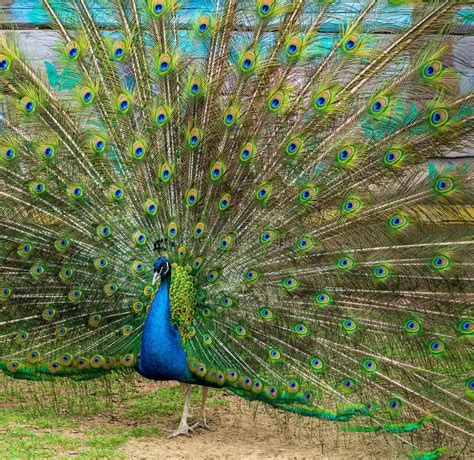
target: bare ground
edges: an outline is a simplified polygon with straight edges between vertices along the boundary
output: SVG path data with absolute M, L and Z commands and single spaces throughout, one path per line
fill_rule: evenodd
M 126 443 L 121 450 L 128 458 L 141 459 L 281 459 L 349 459 L 383 458 L 388 459 L 402 457 L 402 452 L 397 453 L 394 445 L 384 438 L 352 433 L 350 437 L 342 432 L 334 425 L 329 422 L 321 422 L 279 412 L 262 404 L 245 402 L 231 393 L 226 392 L 221 396 L 228 401 L 228 405 L 209 408 L 207 414 L 212 430 L 199 429 L 191 436 L 168 439 L 166 430 L 176 429 L 180 414 L 176 414 L 173 422 L 167 420 L 160 428 L 160 434 L 154 438 L 146 440 L 134 439 Z M 198 414 L 198 403 L 192 409 L 192 415 Z M 146 382 L 145 387 L 164 384 Z
M 253 459 L 329 459 L 397 458 L 390 446 L 391 454 L 387 453 L 387 445 L 384 438 L 369 439 L 358 436 L 350 441 L 332 427 L 328 427 L 319 434 L 317 425 L 313 424 L 314 432 L 302 425 L 293 434 L 280 418 L 276 418 L 272 412 L 259 407 L 255 415 L 254 404 L 239 403 L 234 396 L 230 396 L 231 401 L 228 407 L 221 407 L 209 410 L 209 416 L 213 430 L 209 431 L 200 429 L 192 437 L 184 438 L 167 439 L 164 434 L 149 440 L 131 440 L 122 449 L 127 457 L 139 459 Z M 174 425 L 168 424 L 165 428 L 171 429 Z M 297 421 L 298 426 L 302 421 Z
M 175 429 L 179 422 L 183 399 L 182 391 L 175 382 L 159 383 L 137 378 L 130 387 L 124 386 L 118 398 L 115 390 L 112 410 L 106 410 L 101 405 L 106 398 L 97 387 L 91 386 L 92 390 L 85 399 L 90 408 L 85 412 L 75 411 L 66 393 L 79 393 L 77 388 L 58 389 L 53 398 L 45 393 L 33 400 L 31 395 L 39 392 L 34 383 L 7 379 L 0 400 L 0 458 L 50 458 L 55 457 L 157 459 L 344 459 L 390 459 L 406 457 L 392 437 L 388 439 L 381 435 L 344 433 L 334 424 L 283 413 L 260 403 L 249 403 L 226 391 L 210 390 L 208 419 L 213 431 L 199 429 L 192 436 L 169 439 L 167 430 Z M 54 398 L 66 407 L 63 417 L 50 409 Z M 199 396 L 196 388 L 191 411 L 191 421 L 198 414 Z

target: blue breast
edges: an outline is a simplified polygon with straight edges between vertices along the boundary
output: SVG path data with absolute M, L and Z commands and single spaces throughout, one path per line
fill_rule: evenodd
M 170 302 L 169 291 L 171 279 L 168 275 L 162 281 L 159 289 L 153 300 L 149 313 L 146 320 L 142 339 L 140 359 L 138 364 L 137 371 L 146 378 L 157 380 L 175 380 L 186 381 L 191 379 L 191 375 L 188 370 L 186 354 L 182 347 L 181 337 L 176 327 L 171 324 L 170 319 Z

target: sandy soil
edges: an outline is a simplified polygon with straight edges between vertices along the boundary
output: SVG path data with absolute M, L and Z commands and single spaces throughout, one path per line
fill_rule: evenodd
M 368 458 L 375 459 L 382 458 L 387 459 L 404 457 L 402 452 L 397 452 L 396 446 L 381 436 L 376 437 L 352 433 L 350 438 L 330 423 L 311 420 L 281 413 L 258 403 L 248 403 L 230 393 L 223 396 L 229 400 L 229 407 L 219 407 L 208 410 L 208 418 L 213 431 L 199 429 L 190 437 L 180 437 L 169 440 L 164 432 L 153 439 L 129 441 L 120 451 L 130 458 L 143 459 L 297 459 L 357 459 Z M 163 430 L 176 428 L 176 424 L 171 422 L 159 428 Z M 191 413 L 197 415 L 198 407 L 193 407 Z

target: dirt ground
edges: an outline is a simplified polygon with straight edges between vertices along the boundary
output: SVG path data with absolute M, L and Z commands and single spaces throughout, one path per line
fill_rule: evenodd
M 214 407 L 207 410 L 207 415 L 212 431 L 199 429 L 191 436 L 168 439 L 166 430 L 175 429 L 180 415 L 176 414 L 174 423 L 167 422 L 160 426 L 160 435 L 150 440 L 138 439 L 129 440 L 119 451 L 132 459 L 290 459 L 336 459 L 397 458 L 402 457 L 402 452 L 397 453 L 394 445 L 389 445 L 383 437 L 374 438 L 370 436 L 352 433 L 350 438 L 331 423 L 311 420 L 280 412 L 261 404 L 244 401 L 231 393 L 221 392 L 220 397 L 227 401 L 226 405 Z M 191 422 L 198 412 L 199 404 L 194 403 L 191 412 Z M 163 386 L 167 384 L 146 382 L 143 387 Z
M 175 429 L 179 423 L 183 401 L 182 390 L 176 382 L 159 383 L 136 378 L 129 387 L 120 383 L 102 384 L 111 388 L 103 394 L 99 383 L 86 383 L 84 387 L 70 383 L 56 388 L 52 397 L 48 385 L 42 386 L 37 383 L 5 379 L 0 384 L 0 458 L 70 458 L 193 459 L 377 459 L 407 458 L 394 439 L 379 435 L 345 433 L 334 424 L 281 412 L 259 403 L 245 401 L 228 391 L 210 390 L 207 415 L 212 431 L 198 429 L 192 436 L 169 439 L 167 430 Z M 196 388 L 193 393 L 190 422 L 197 416 L 200 402 L 200 391 Z M 86 402 L 86 407 L 75 405 L 79 394 L 87 395 L 78 399 Z M 60 406 L 60 415 L 53 407 L 55 400 Z M 107 397 L 114 400 L 109 409 L 106 403 Z
M 381 444 L 369 439 L 358 436 L 350 442 L 348 438 L 344 440 L 342 434 L 331 427 L 323 428 L 323 440 L 319 436 L 317 424 L 313 423 L 314 432 L 300 420 L 295 422 L 300 426 L 292 432 L 290 428 L 283 426 L 285 422 L 260 406 L 256 412 L 253 404 L 241 403 L 233 396 L 229 396 L 231 401 L 228 407 L 220 407 L 209 410 L 209 415 L 212 431 L 199 429 L 191 438 L 181 437 L 168 440 L 165 435 L 148 440 L 132 440 L 126 443 L 121 450 L 128 458 L 143 459 L 294 459 L 329 459 L 397 458 L 396 452 L 387 453 L 387 446 L 383 438 L 379 438 Z M 174 426 L 170 424 L 164 428 L 172 429 Z M 289 423 L 294 420 L 290 417 Z

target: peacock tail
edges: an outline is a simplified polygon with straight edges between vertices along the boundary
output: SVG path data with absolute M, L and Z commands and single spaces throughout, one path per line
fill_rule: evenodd
M 472 176 L 467 165 L 439 162 L 427 169 L 427 160 L 467 149 L 473 129 L 473 94 L 459 68 L 472 66 L 466 52 L 453 52 L 467 17 L 458 13 L 457 1 L 362 0 L 350 5 L 328 0 L 214 0 L 195 13 L 174 0 L 41 0 L 56 34 L 53 64 L 34 61 L 34 44 L 20 46 L 12 35 L 0 37 L 0 81 L 2 100 L 0 143 L 0 368 L 11 377 L 39 380 L 60 376 L 83 379 L 137 367 L 145 319 L 157 289 L 152 284 L 154 259 L 164 254 L 172 264 L 170 321 L 179 331 L 192 383 L 227 388 L 246 399 L 261 400 L 283 410 L 337 422 L 347 431 L 392 433 L 415 448 L 415 458 L 436 458 L 448 445 L 462 450 L 472 435 L 472 401 L 474 397 L 472 277 Z

